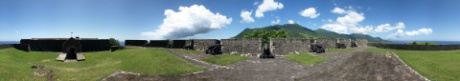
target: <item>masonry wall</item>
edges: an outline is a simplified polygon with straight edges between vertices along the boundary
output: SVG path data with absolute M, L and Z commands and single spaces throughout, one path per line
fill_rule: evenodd
M 193 39 L 194 44 L 193 48 L 196 50 L 205 52 L 209 47 L 213 45 L 220 44 L 219 41 L 220 40 L 214 39 Z
M 333 39 L 316 39 L 316 44 L 322 45 L 324 48 L 328 49 L 332 48 L 336 48 L 336 46 L 337 40 Z
M 187 40 L 172 40 L 172 46 L 169 48 L 184 48 L 186 44 Z
M 110 50 L 111 46 L 110 41 L 107 39 L 101 39 L 97 40 L 76 40 L 79 41 L 82 47 L 82 51 L 84 52 L 95 51 L 101 51 Z
M 346 48 L 351 48 L 351 39 L 338 39 L 338 43 L 341 43 L 346 45 Z
M 168 40 L 150 40 L 149 46 L 152 47 L 167 47 L 169 43 Z
M 21 44 L 15 45 L 14 47 L 22 50 L 29 51 L 46 51 L 61 52 L 62 50 L 63 44 L 68 40 L 31 40 L 27 39 L 25 40 L 21 40 Z M 82 51 L 84 52 L 95 51 L 99 51 L 110 50 L 111 45 L 109 40 L 107 39 L 99 39 L 97 40 L 78 40 L 82 46 Z
M 0 44 L 0 49 L 10 48 L 13 47 L 13 44 Z
M 148 43 L 148 40 L 125 40 L 125 46 L 145 46 L 143 45 Z
M 275 39 L 270 39 L 270 47 L 271 53 L 277 55 L 281 55 L 294 54 L 296 52 L 309 52 L 310 48 L 311 43 L 312 45 L 313 40 L 311 39 L 293 38 L 273 38 Z
M 262 54 L 262 40 L 260 39 L 222 39 L 221 42 L 222 48 L 222 52 L 226 54 L 247 54 L 252 56 L 256 56 L 260 54 Z
M 359 47 L 367 47 L 368 45 L 368 41 L 365 39 L 356 39 L 355 42 L 358 48 Z

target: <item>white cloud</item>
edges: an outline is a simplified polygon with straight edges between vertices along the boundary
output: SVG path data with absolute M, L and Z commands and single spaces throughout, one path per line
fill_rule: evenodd
M 367 33 L 373 32 L 374 28 L 371 26 L 365 26 L 363 27 L 350 27 L 350 31 L 354 33 L 369 34 Z
M 407 37 L 411 37 L 421 35 L 427 35 L 432 34 L 433 30 L 430 28 L 421 28 L 421 29 L 410 31 L 405 31 L 401 29 L 398 29 L 396 33 L 389 35 L 388 38 L 398 38 Z
M 336 7 L 330 12 L 337 14 L 345 14 L 347 12 L 343 9 L 338 7 Z
M 273 24 L 277 24 L 281 21 L 280 20 L 277 16 L 277 19 L 270 22 Z
M 400 29 L 404 29 L 405 28 L 405 24 L 402 22 L 398 22 L 398 24 L 397 22 L 395 26 L 391 26 L 391 25 L 387 23 L 388 24 L 384 24 L 377 26 L 377 28 L 375 30 L 375 32 L 386 32 L 395 30 Z
M 364 21 L 365 18 L 364 13 L 359 13 L 353 10 L 351 6 L 348 6 L 348 7 L 344 9 L 336 7 L 330 12 L 337 14 L 344 15 L 339 17 L 338 17 L 334 23 L 331 19 L 326 20 L 331 23 L 322 25 L 321 28 L 343 34 L 356 33 L 368 34 L 369 33 L 379 33 L 392 31 L 397 30 L 397 32 L 388 36 L 388 38 L 410 37 L 414 36 L 423 35 L 428 35 L 432 33 L 432 29 L 430 28 L 422 28 L 418 30 L 408 31 L 404 31 L 405 27 L 406 28 L 404 23 L 403 22 L 399 22 L 393 25 L 388 24 L 382 24 L 378 26 L 375 29 L 372 25 L 368 25 L 364 26 L 359 23 L 363 21 Z
M 15 31 L 15 32 L 18 36 L 20 34 L 19 31 Z
M 356 25 L 360 22 L 362 22 L 365 18 L 363 13 L 358 13 L 354 11 L 348 11 L 346 15 L 342 17 L 338 17 L 336 21 L 340 24 L 347 25 Z
M 219 29 L 231 23 L 232 22 L 232 18 L 228 18 L 225 16 L 218 13 L 214 13 L 207 9 L 202 5 L 193 5 L 189 7 L 185 6 L 181 6 L 179 7 L 179 11 L 174 11 L 171 9 L 166 9 L 164 13 L 166 17 L 163 21 L 163 22 L 159 27 L 158 29 L 153 32 L 142 32 L 141 36 L 144 36 L 158 39 L 169 38 L 182 38 L 195 35 L 210 32 L 208 31 Z
M 294 24 L 295 22 L 292 20 L 288 20 L 289 25 L 290 24 Z
M 282 3 L 276 2 L 273 0 L 264 0 L 258 7 L 255 13 L 255 17 L 259 18 L 264 17 L 264 12 L 277 10 L 278 9 L 282 9 L 284 7 Z
M 355 11 L 351 10 L 348 10 L 343 12 L 347 12 L 343 15 L 345 16 L 338 17 L 336 20 L 336 22 L 334 22 L 330 19 L 326 20 L 331 23 L 325 24 L 321 27 L 321 28 L 332 31 L 343 34 L 356 33 L 360 33 L 367 34 L 368 32 L 372 32 L 373 30 L 372 26 L 361 26 L 359 23 L 363 21 L 365 18 L 363 13 L 359 13 Z M 337 9 L 336 7 L 335 9 Z M 334 11 L 333 13 L 335 13 Z
M 240 15 L 242 18 L 243 19 L 239 22 L 246 23 L 252 23 L 256 21 L 251 17 L 252 13 L 252 11 L 250 11 L 242 10 L 241 13 L 241 15 Z
M 309 8 L 308 8 L 298 13 L 301 14 L 299 15 L 310 18 L 315 18 L 319 16 L 320 14 L 321 13 L 317 13 L 315 8 L 311 7 Z
M 345 34 L 348 33 L 348 30 L 346 26 L 338 24 L 326 24 L 320 27 L 327 30 L 333 31 L 337 33 Z
M 254 5 L 258 5 L 260 3 L 257 1 L 252 4 Z

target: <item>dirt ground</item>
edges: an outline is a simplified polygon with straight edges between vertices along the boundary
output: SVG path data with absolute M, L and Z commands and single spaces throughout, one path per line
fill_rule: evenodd
M 102 80 L 111 81 L 424 81 L 425 79 L 412 72 L 393 54 L 384 54 L 367 52 L 363 52 L 364 48 L 355 48 L 354 52 L 331 52 L 317 55 L 323 56 L 329 59 L 328 61 L 317 64 L 313 66 L 303 65 L 287 60 L 282 57 L 278 57 L 274 59 L 260 59 L 255 57 L 238 63 L 226 66 L 213 65 L 202 61 L 204 59 L 211 56 L 207 55 L 193 54 L 176 54 L 173 50 L 169 49 L 170 52 L 190 63 L 208 69 L 202 72 L 197 72 L 189 74 L 175 75 L 146 75 L 131 73 L 125 73 L 117 72 Z

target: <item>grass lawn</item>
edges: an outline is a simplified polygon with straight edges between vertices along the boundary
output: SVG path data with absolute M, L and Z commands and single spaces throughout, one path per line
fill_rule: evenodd
M 223 54 L 221 55 L 217 55 L 210 58 L 205 59 L 205 61 L 211 63 L 221 65 L 226 65 L 236 63 L 241 61 L 244 60 L 248 59 L 250 57 L 245 56 L 233 55 L 227 54 Z
M 303 52 L 299 54 L 290 54 L 284 57 L 285 58 L 286 58 L 293 61 L 300 63 L 300 64 L 313 65 L 327 60 L 327 58 L 320 56 L 313 56 L 309 54 L 307 53 L 309 52 Z
M 340 49 L 333 48 L 331 49 L 326 50 L 326 52 L 351 52 L 355 49 L 352 48 Z
M 69 81 L 73 80 L 78 81 L 94 81 L 99 80 L 118 70 L 122 70 L 132 72 L 144 74 L 156 75 L 161 74 L 180 74 L 194 72 L 203 70 L 203 69 L 187 63 L 169 53 L 165 50 L 161 49 L 151 49 L 147 48 L 141 49 L 132 48 L 123 50 L 119 50 L 115 52 L 104 51 L 98 52 L 85 52 L 84 55 L 87 59 L 85 61 L 66 63 L 54 60 L 59 55 L 55 52 L 25 52 L 17 50 L 13 48 L 9 48 L 0 50 L 0 81 L 42 81 L 47 80 L 43 77 L 37 77 L 33 76 L 34 70 L 30 67 L 35 64 L 41 64 L 45 65 L 45 68 L 53 70 L 55 77 L 59 81 Z
M 172 49 L 175 53 L 182 54 L 204 54 L 206 53 L 201 51 L 195 50 L 191 50 L 177 49 Z
M 372 48 L 365 51 L 378 52 L 394 52 L 406 63 L 412 68 L 414 69 L 421 74 L 431 80 L 436 81 L 460 81 L 460 50 L 444 51 L 424 51 L 402 50 L 388 49 L 376 48 Z

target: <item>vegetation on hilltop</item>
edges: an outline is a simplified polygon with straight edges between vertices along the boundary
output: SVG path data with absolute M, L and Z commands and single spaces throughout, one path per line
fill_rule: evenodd
M 287 34 L 287 38 L 338 38 L 357 39 L 366 39 L 370 42 L 389 42 L 378 37 L 373 37 L 368 35 L 362 34 L 355 34 L 357 33 L 351 34 L 341 34 L 334 32 L 322 29 L 312 30 L 308 28 L 302 26 L 298 24 L 285 24 L 283 25 L 278 25 L 268 26 L 260 28 L 252 28 L 254 29 L 247 28 L 232 38 L 244 38 L 244 34 L 249 33 L 250 33 L 255 30 L 263 29 L 268 30 L 282 30 L 286 32 Z
M 254 30 L 252 32 L 246 33 L 243 35 L 243 38 L 262 38 L 262 39 L 264 43 L 268 43 L 269 39 L 272 38 L 286 38 L 288 36 L 286 32 L 283 30 L 275 30 L 261 29 L 258 29 Z

